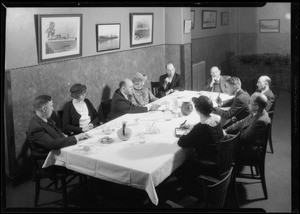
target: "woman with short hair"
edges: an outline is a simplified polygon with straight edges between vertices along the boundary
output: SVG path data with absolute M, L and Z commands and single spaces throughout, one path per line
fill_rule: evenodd
M 86 97 L 86 90 L 87 90 L 86 86 L 78 83 L 73 85 L 70 89 L 71 96 L 73 99 L 65 104 L 63 111 L 63 116 L 62 120 L 63 126 L 63 130 L 66 134 L 71 135 L 89 131 L 100 124 L 99 116 L 93 105 Z

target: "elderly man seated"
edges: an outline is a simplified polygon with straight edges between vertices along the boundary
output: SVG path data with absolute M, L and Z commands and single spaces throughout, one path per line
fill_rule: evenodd
M 133 84 L 130 79 L 124 79 L 126 80 L 120 82 L 119 87 L 115 92 L 112 99 L 111 104 L 111 108 L 110 112 L 108 116 L 109 120 L 114 119 L 125 114 L 130 113 L 139 113 L 158 110 L 159 106 L 160 105 L 154 104 L 153 103 L 150 107 L 146 107 L 136 106 L 132 103 Z
M 268 104 L 265 110 L 268 111 L 270 110 L 274 102 L 275 98 L 274 94 L 273 93 L 270 88 L 271 84 L 271 79 L 267 76 L 261 76 L 258 80 L 257 84 L 258 90 L 258 91 L 262 93 L 266 96 L 268 100 Z
M 217 67 L 215 66 L 211 68 L 210 73 L 211 77 L 208 79 L 207 84 L 204 89 L 205 90 L 207 91 L 218 92 L 224 93 L 225 91 L 225 82 L 228 78 L 229 77 L 228 75 L 226 79 L 225 77 L 221 75 L 221 70 Z
M 257 144 L 260 144 L 265 138 L 267 129 L 267 125 L 271 122 L 268 114 L 265 109 L 267 105 L 267 98 L 263 93 L 256 92 L 251 95 L 250 100 L 248 106 L 250 111 L 250 115 L 243 119 L 226 128 L 224 131 L 225 134 L 233 134 L 241 130 L 240 141 L 239 143 L 240 147 L 239 156 L 247 157 L 251 158 L 251 156 L 255 154 L 255 149 L 257 149 Z
M 175 72 L 175 68 L 173 64 L 171 63 L 170 62 L 167 66 L 166 70 L 166 74 L 160 76 L 159 81 L 158 93 L 158 97 L 163 97 L 169 94 L 179 90 L 183 90 L 184 89 L 182 79 L 180 75 L 176 73 Z

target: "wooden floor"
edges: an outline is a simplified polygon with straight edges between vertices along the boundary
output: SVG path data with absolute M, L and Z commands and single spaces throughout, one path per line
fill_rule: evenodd
M 243 179 L 237 179 L 237 183 L 239 199 L 239 207 L 245 209 L 260 208 L 267 212 L 292 212 L 291 171 L 291 94 L 287 91 L 281 91 L 276 106 L 274 117 L 273 130 L 272 134 L 274 147 L 274 154 L 267 153 L 266 158 L 266 180 L 269 197 L 267 200 L 263 199 L 263 193 L 261 183 L 256 183 Z M 99 184 L 97 180 L 91 179 L 87 189 L 82 185 L 78 185 L 68 191 L 68 200 L 71 208 L 75 208 L 75 211 L 88 211 L 92 212 L 107 211 L 127 211 L 130 209 L 145 211 L 144 210 L 158 211 L 161 206 L 155 207 L 150 201 L 145 191 L 135 189 L 119 185 L 111 185 L 105 182 Z M 27 212 L 33 208 L 34 195 L 35 185 L 30 179 L 15 188 L 6 186 L 6 203 L 5 207 L 9 210 L 21 212 Z M 40 201 L 42 211 L 55 211 L 53 210 L 62 206 L 52 202 L 61 198 L 61 195 L 45 192 L 41 192 Z M 159 197 L 162 202 L 169 197 L 175 197 L 182 191 L 170 182 L 167 187 L 158 187 L 158 193 Z M 267 148 L 268 152 L 271 149 Z

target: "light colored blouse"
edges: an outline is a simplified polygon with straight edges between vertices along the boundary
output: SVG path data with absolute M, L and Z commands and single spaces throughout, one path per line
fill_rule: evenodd
M 143 87 L 140 89 L 133 89 L 132 99 L 132 103 L 137 106 L 143 106 L 158 99 L 152 93 L 147 87 Z
M 73 98 L 73 101 L 72 102 L 78 114 L 82 115 L 81 116 L 79 120 L 79 126 L 82 128 L 88 125 L 91 121 L 91 119 L 89 115 L 87 114 L 89 113 L 88 110 L 86 103 L 84 101 L 76 102 Z

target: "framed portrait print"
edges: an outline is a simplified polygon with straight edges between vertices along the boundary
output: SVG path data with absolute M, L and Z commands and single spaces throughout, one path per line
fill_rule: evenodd
M 153 24 L 154 14 L 152 13 L 130 13 L 130 47 L 138 46 L 142 45 L 151 44 L 153 43 Z
M 191 29 L 194 29 L 195 17 L 195 10 L 191 10 Z
M 120 49 L 120 24 L 97 24 L 96 27 L 96 40 L 97 52 L 106 51 L 111 50 Z
M 46 14 L 44 15 L 38 15 L 38 61 L 39 63 L 52 60 L 72 57 L 81 56 L 82 54 L 82 14 Z
M 191 33 L 191 25 L 192 21 L 190 20 L 184 20 L 184 32 L 185 34 L 190 33 Z
M 217 22 L 217 11 L 207 10 L 203 10 L 202 13 L 202 27 L 203 29 L 212 28 L 216 28 Z
M 221 12 L 221 26 L 229 25 L 229 12 Z
M 280 20 L 278 19 L 261 19 L 263 20 L 259 20 L 259 32 L 265 33 L 269 32 L 273 33 L 280 32 Z

